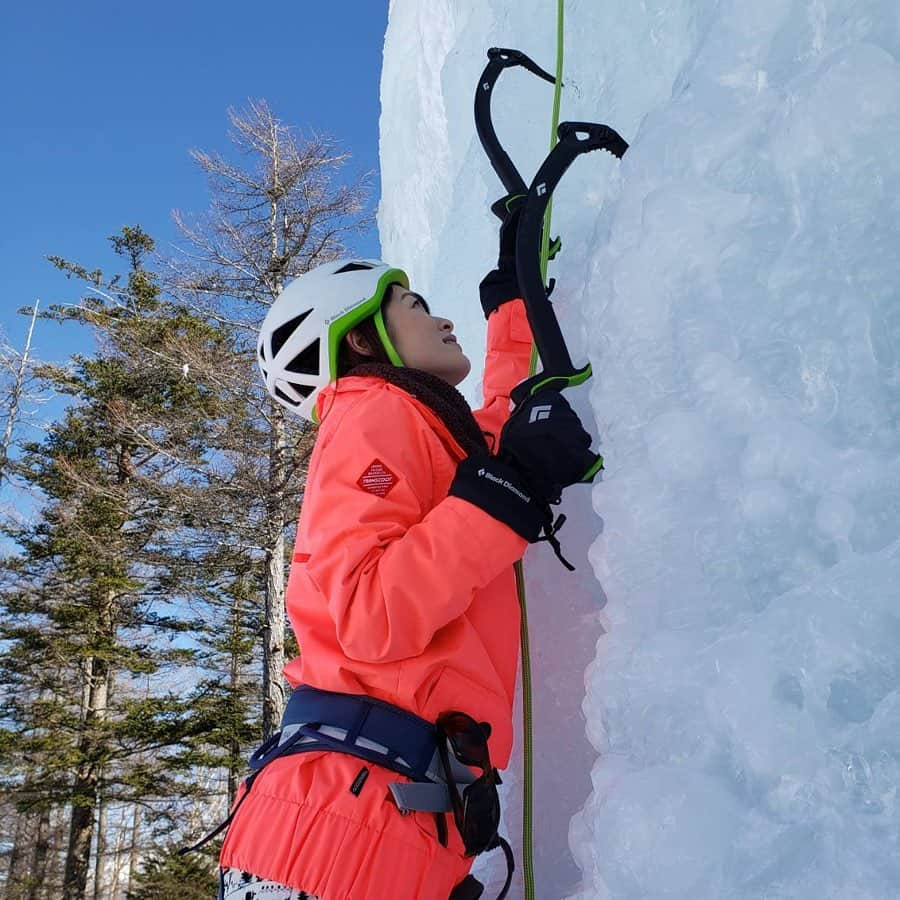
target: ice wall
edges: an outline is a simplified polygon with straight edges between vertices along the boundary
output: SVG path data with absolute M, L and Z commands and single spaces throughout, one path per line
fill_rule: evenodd
M 576 362 L 591 358 L 596 378 L 569 396 L 601 437 L 608 470 L 593 491 L 568 491 L 563 546 L 579 569 L 571 576 L 542 548 L 526 556 L 535 681 L 537 897 L 542 898 L 893 898 L 900 895 L 900 620 L 897 585 L 900 574 L 900 155 L 900 9 L 894 0 L 578 2 L 568 2 L 563 118 L 607 121 L 633 144 L 622 164 L 598 154 L 578 160 L 555 195 L 554 230 L 564 238 L 554 302 Z M 484 328 L 475 288 L 497 252 L 489 202 L 503 193 L 473 133 L 471 101 L 488 45 L 516 46 L 553 69 L 555 3 L 391 2 L 383 76 L 381 233 L 385 257 L 405 266 L 436 309 L 450 316 L 471 359 L 480 358 Z M 494 95 L 497 131 L 527 180 L 547 150 L 551 88 L 523 73 L 506 73 Z M 507 831 L 519 836 L 516 772 L 507 797 Z M 477 377 L 463 389 L 477 401 Z

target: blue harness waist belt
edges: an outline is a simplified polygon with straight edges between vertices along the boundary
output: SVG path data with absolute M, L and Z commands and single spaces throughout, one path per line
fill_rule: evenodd
M 390 789 L 401 811 L 450 812 L 452 805 L 437 745 L 437 731 L 433 724 L 403 709 L 365 695 L 351 695 L 326 691 L 304 685 L 293 690 L 282 719 L 281 729 L 254 752 L 250 759 L 250 767 L 255 773 L 277 758 L 297 753 L 324 750 L 342 752 L 387 768 L 412 780 L 414 785 L 403 782 L 391 783 Z M 473 773 L 450 755 L 454 783 L 463 787 L 476 779 Z

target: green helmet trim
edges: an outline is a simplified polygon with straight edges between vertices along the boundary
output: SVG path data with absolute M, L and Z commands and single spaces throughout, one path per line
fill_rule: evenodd
M 376 326 L 384 347 L 394 365 L 403 366 L 403 362 L 389 338 L 381 313 L 381 307 L 386 293 L 391 284 L 398 283 L 408 290 L 410 281 L 401 269 L 392 268 L 385 271 L 379 279 L 374 293 L 369 299 L 333 321 L 329 326 L 328 339 L 329 381 L 334 381 L 337 377 L 338 352 L 341 340 L 359 323 L 374 314 L 376 319 Z
M 378 308 L 375 314 L 375 324 L 383 346 L 389 357 L 392 363 L 396 367 L 404 367 L 404 363 L 389 337 L 383 315 L 383 302 Z

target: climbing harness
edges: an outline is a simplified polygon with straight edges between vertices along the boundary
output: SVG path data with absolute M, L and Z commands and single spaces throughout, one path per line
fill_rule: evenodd
M 515 867 L 509 843 L 499 835 L 500 809 L 497 785 L 501 784 L 500 775 L 490 762 L 487 745 L 491 730 L 489 723 L 479 723 L 463 712 L 443 712 L 433 724 L 408 711 L 366 695 L 341 694 L 302 685 L 293 690 L 278 730 L 250 756 L 251 775 L 245 781 L 245 791 L 226 820 L 198 843 L 179 852 L 183 854 L 202 847 L 229 825 L 261 772 L 274 760 L 293 754 L 326 750 L 344 753 L 388 769 L 410 780 L 390 783 L 389 790 L 402 816 L 418 810 L 436 814 L 438 842 L 447 847 L 446 813 L 452 814 L 463 841 L 467 856 L 475 856 L 500 847 L 507 860 L 507 880 L 497 900 L 506 897 Z M 452 891 L 448 900 L 473 900 L 481 896 L 482 886 L 473 876 L 469 876 Z M 363 789 L 368 774 L 363 767 L 350 789 L 357 793 Z M 481 768 L 482 774 L 476 777 L 468 766 Z

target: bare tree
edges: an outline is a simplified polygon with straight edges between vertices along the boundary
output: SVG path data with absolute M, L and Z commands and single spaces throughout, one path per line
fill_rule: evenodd
M 337 150 L 335 140 L 317 134 L 303 141 L 275 116 L 264 101 L 256 101 L 242 112 L 230 111 L 233 144 L 249 163 L 240 167 L 219 154 L 196 151 L 192 155 L 208 179 L 212 200 L 207 215 L 191 221 L 177 211 L 174 217 L 188 245 L 177 257 L 169 260 L 170 289 L 185 303 L 246 335 L 246 364 L 239 372 L 221 373 L 220 380 L 233 379 L 225 386 L 241 407 L 251 409 L 267 435 L 268 453 L 248 460 L 247 442 L 230 446 L 235 458 L 243 457 L 239 472 L 229 472 L 229 484 L 240 489 L 259 513 L 246 521 L 250 531 L 242 536 L 261 550 L 265 558 L 263 646 L 263 731 L 266 738 L 277 728 L 286 701 L 282 671 L 285 659 L 285 570 L 286 532 L 295 522 L 298 480 L 313 445 L 309 429 L 286 419 L 283 409 L 263 395 L 251 362 L 260 321 L 288 279 L 347 252 L 346 239 L 372 226 L 372 218 L 366 211 L 371 176 L 364 175 L 348 185 L 336 180 L 350 154 Z
M 207 177 L 212 199 L 207 215 L 191 223 L 177 210 L 174 217 L 190 247 L 183 254 L 194 266 L 177 265 L 175 271 L 179 287 L 207 298 L 205 309 L 236 316 L 231 320 L 255 331 L 261 313 L 273 301 L 288 279 L 346 252 L 345 237 L 371 227 L 371 216 L 364 213 L 370 190 L 370 175 L 365 175 L 350 185 L 336 183 L 336 176 L 351 155 L 337 150 L 333 138 L 316 134 L 304 141 L 275 116 L 264 101 L 251 102 L 245 112 L 229 111 L 234 146 L 252 162 L 248 168 L 229 163 L 221 154 L 193 150 L 192 155 Z
M 38 313 L 39 300 L 35 299 L 24 350 L 20 355 L 10 347 L 0 348 L 0 363 L 9 377 L 8 400 L 4 405 L 6 409 L 6 421 L 0 451 L 0 486 L 7 475 L 9 453 L 14 429 L 22 400 L 25 394 L 29 378 L 30 351 L 33 332 Z

